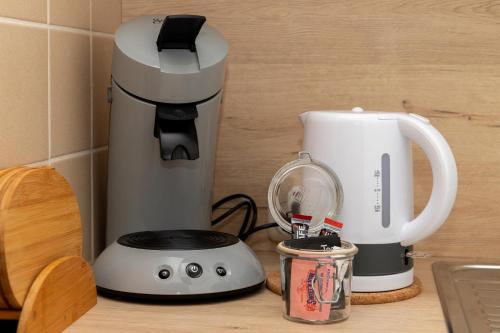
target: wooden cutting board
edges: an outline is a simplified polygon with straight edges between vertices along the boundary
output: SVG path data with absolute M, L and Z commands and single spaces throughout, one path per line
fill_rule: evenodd
M 11 168 L 0 170 L 0 201 L 3 197 L 3 192 L 8 186 L 8 185 L 12 180 L 15 177 L 21 172 L 25 171 L 27 169 L 23 167 L 14 167 L 12 168 Z
M 7 187 L 0 188 L 1 197 L 0 202 L 0 285 L 3 296 L 11 308 L 17 309 L 21 308 L 29 289 L 36 277 L 47 265 L 55 260 L 64 256 L 80 256 L 82 251 L 82 236 L 79 207 L 75 195 L 67 181 L 52 168 L 30 168 L 17 172 L 5 183 Z M 10 172 L 3 175 L 0 180 L 7 176 Z
M 6 174 L 13 170 L 20 168 L 21 167 L 14 167 L 10 168 L 2 169 L 0 171 L 0 180 L 2 176 Z
M 0 201 L 1 201 L 3 190 L 8 187 L 8 185 L 12 180 L 15 176 L 19 174 L 27 168 L 21 167 L 11 167 L 13 168 L 8 168 L 0 170 Z M 7 309 L 11 306 L 7 303 L 3 295 L 1 288 L 0 289 L 0 309 Z
M 34 282 L 25 301 L 19 322 L 17 331 L 18 333 L 61 332 L 80 317 L 97 303 L 95 283 L 92 271 L 90 267 L 83 258 L 76 256 L 71 257 L 63 257 L 53 262 L 43 269 Z

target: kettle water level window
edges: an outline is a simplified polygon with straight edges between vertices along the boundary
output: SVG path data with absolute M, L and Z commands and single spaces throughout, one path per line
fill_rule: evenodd
M 381 192 L 382 201 L 381 210 L 382 226 L 387 229 L 390 225 L 390 156 L 388 153 L 384 153 L 381 158 L 381 179 L 382 187 Z

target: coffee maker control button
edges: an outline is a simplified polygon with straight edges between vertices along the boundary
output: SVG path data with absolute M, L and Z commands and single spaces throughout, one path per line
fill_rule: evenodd
M 158 275 L 160 279 L 168 279 L 170 276 L 170 271 L 166 269 L 163 269 L 159 271 Z
M 201 276 L 203 272 L 202 268 L 199 264 L 195 263 L 191 263 L 186 266 L 186 273 L 189 277 L 193 278 L 197 278 Z
M 222 276 L 220 277 L 226 276 L 227 273 L 225 268 L 223 267 L 218 267 L 216 269 L 216 273 L 220 276 Z

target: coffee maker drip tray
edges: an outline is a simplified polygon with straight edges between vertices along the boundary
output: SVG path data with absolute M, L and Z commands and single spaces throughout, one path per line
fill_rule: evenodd
M 257 289 L 263 284 L 265 277 L 261 264 L 252 250 L 243 242 L 235 236 L 221 232 L 201 230 L 165 230 L 140 232 L 124 235 L 105 249 L 97 259 L 94 265 L 96 283 L 101 294 L 109 296 L 140 300 L 200 300 L 235 295 Z
M 239 240 L 236 236 L 229 234 L 220 232 L 201 230 L 164 230 L 162 231 L 153 231 L 139 232 L 125 235 L 116 240 L 119 244 L 124 246 L 141 249 L 156 250 L 200 250 L 224 247 L 236 244 Z

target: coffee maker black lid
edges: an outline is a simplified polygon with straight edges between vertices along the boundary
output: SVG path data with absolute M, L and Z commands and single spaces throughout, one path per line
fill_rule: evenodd
M 224 82 L 225 61 L 228 53 L 228 44 L 220 33 L 206 23 L 204 16 L 188 15 L 171 15 L 169 16 L 142 16 L 122 24 L 115 34 L 112 73 L 114 81 L 124 90 L 130 94 L 149 101 L 165 103 L 193 103 L 209 98 L 221 90 Z
M 206 19 L 204 16 L 192 15 L 172 15 L 166 17 L 164 20 L 156 42 L 159 53 L 164 49 L 187 49 L 192 52 L 196 52 L 196 46 L 195 42 L 200 30 Z

